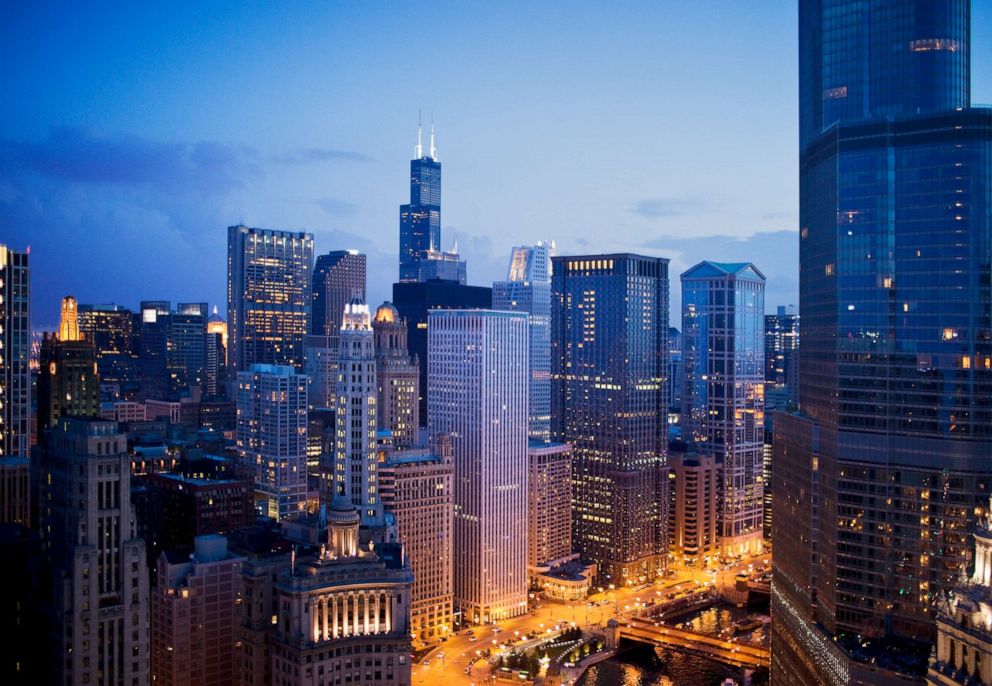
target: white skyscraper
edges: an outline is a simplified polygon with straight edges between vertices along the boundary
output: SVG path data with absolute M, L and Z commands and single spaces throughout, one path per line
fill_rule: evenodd
M 334 478 L 337 493 L 348 497 L 360 513 L 362 526 L 378 526 L 382 524 L 383 510 L 378 490 L 376 446 L 375 440 L 377 427 L 376 410 L 377 392 L 374 338 L 369 307 L 357 297 L 345 306 L 339 337 L 338 368 Z M 328 493 L 325 486 L 324 501 L 329 505 L 333 500 L 333 493 Z
M 263 514 L 278 520 L 299 515 L 305 508 L 307 492 L 307 376 L 296 373 L 293 367 L 277 365 L 254 364 L 249 371 L 238 373 L 237 411 L 237 446 L 241 460 L 254 468 L 255 501 L 260 503 Z
M 530 404 L 530 438 L 545 442 L 550 440 L 551 410 L 551 278 L 552 272 L 551 259 L 556 253 L 554 242 L 541 242 L 533 246 L 517 246 L 513 248 L 506 280 L 493 283 L 493 309 L 526 312 L 529 320 Z
M 479 624 L 525 613 L 527 600 L 528 361 L 528 319 L 524 313 L 483 310 L 434 310 L 429 314 L 428 397 L 430 432 L 452 434 L 454 446 L 454 597 L 466 620 Z

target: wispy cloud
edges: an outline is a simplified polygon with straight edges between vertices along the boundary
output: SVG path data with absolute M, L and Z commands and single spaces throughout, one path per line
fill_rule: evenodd
M 272 156 L 272 161 L 283 164 L 298 164 L 341 161 L 352 162 L 368 162 L 372 159 L 365 154 L 354 151 L 338 149 L 304 148 L 300 148 L 290 152 Z
M 700 198 L 686 197 L 678 198 L 661 198 L 640 200 L 631 207 L 631 211 L 645 218 L 652 219 L 683 216 L 690 213 L 696 213 L 712 209 L 713 203 Z
M 351 216 L 357 211 L 357 205 L 353 203 L 340 199 L 331 197 L 326 197 L 317 201 L 318 205 L 329 215 L 337 217 L 346 217 Z

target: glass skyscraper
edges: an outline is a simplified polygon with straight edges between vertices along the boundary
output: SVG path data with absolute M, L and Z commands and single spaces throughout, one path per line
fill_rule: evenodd
M 799 411 L 775 419 L 773 524 L 774 554 L 772 673 L 773 683 L 848 683 L 880 669 L 922 675 L 934 635 L 932 602 L 970 566 L 969 531 L 988 507 L 992 465 L 992 110 L 970 108 L 970 3 L 966 0 L 804 0 L 800 1 L 800 338 Z
M 665 570 L 667 548 L 665 468 L 667 452 L 669 293 L 668 260 L 628 254 L 553 257 L 552 294 L 552 439 L 573 444 L 573 545 L 584 558 L 598 564 L 601 584 L 636 585 L 651 581 Z
M 366 295 L 366 255 L 353 250 L 340 250 L 317 256 L 312 281 L 312 295 L 313 299 L 311 315 L 310 333 L 316 336 L 337 336 L 340 330 L 346 305 L 356 296 L 364 302 Z
M 28 457 L 30 442 L 30 412 L 31 380 L 29 368 L 30 346 L 30 304 L 29 253 L 12 250 L 0 243 L 0 457 Z
M 550 441 L 551 402 L 551 259 L 555 251 L 554 242 L 540 242 L 534 246 L 515 246 L 512 251 L 507 279 L 493 283 L 493 309 L 527 312 L 529 325 L 530 375 L 529 389 L 530 421 L 530 439 L 542 441 Z

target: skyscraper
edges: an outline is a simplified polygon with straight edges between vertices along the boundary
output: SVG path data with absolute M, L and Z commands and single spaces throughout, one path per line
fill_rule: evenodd
M 238 374 L 237 415 L 237 448 L 243 465 L 253 470 L 256 502 L 262 514 L 277 520 L 299 516 L 305 507 L 307 492 L 307 379 L 288 366 L 254 364 L 249 370 Z
M 515 246 L 512 251 L 506 280 L 493 283 L 493 309 L 527 312 L 529 324 L 530 374 L 530 437 L 535 440 L 550 441 L 551 402 L 551 258 L 555 253 L 554 242 L 540 242 L 533 246 Z
M 528 428 L 527 387 L 528 366 L 527 319 L 525 314 L 484 310 L 437 310 L 430 312 L 428 374 L 429 421 L 431 434 L 452 434 L 454 438 L 454 588 L 455 600 L 467 621 L 484 623 L 522 614 L 527 610 L 527 439 Z
M 383 509 L 377 486 L 377 457 L 375 444 L 377 425 L 377 393 L 374 339 L 369 308 L 360 298 L 354 297 L 344 308 L 338 357 L 338 378 L 336 396 L 336 447 L 333 466 L 333 490 L 327 489 L 322 500 L 329 506 L 335 495 L 342 495 L 348 498 L 360 512 L 362 526 L 374 527 L 383 525 Z
M 30 343 L 30 278 L 27 253 L 12 250 L 0 243 L 0 344 L 3 352 L 0 356 L 0 455 L 27 457 L 30 440 L 29 434 L 30 400 L 31 383 L 29 369 Z
M 669 328 L 668 260 L 628 254 L 553 257 L 552 296 L 552 436 L 573 446 L 573 539 L 577 552 L 599 565 L 600 580 L 618 585 L 638 584 L 653 579 L 664 571 L 667 552 L 665 484 L 667 397 L 667 340 Z
M 248 370 L 252 364 L 290 365 L 301 371 L 304 357 L 303 341 L 308 329 L 312 303 L 313 235 L 305 232 L 291 232 L 254 228 L 239 225 L 228 228 L 228 317 L 229 339 L 228 361 L 232 372 Z
M 39 355 L 37 414 L 38 443 L 44 443 L 48 432 L 61 416 L 99 416 L 99 384 L 95 350 L 91 341 L 83 338 L 78 326 L 76 300 L 68 295 L 62 302 L 62 317 L 58 333 L 44 334 Z
M 425 426 L 429 423 L 428 418 L 427 393 L 427 372 L 429 324 L 429 311 L 437 309 L 488 308 L 492 307 L 492 289 L 487 287 L 469 286 L 448 280 L 435 280 L 421 283 L 411 282 L 394 283 L 392 301 L 402 319 L 406 321 L 409 352 L 418 360 L 420 375 L 420 406 L 419 413 L 421 425 Z
M 441 165 L 437 158 L 434 129 L 432 124 L 428 152 L 424 154 L 421 129 L 418 125 L 418 139 L 414 157 L 410 164 L 410 203 L 400 206 L 399 282 L 424 282 L 432 280 L 453 280 L 464 285 L 466 281 L 466 265 L 460 260 L 456 248 L 449 252 L 442 252 L 440 229 Z
M 137 331 L 133 312 L 123 306 L 112 304 L 79 304 L 78 310 L 80 332 L 89 340 L 93 342 L 97 357 L 98 373 L 102 384 L 116 384 L 122 397 L 131 398 L 138 388 L 140 381 L 138 371 Z
M 52 606 L 57 630 L 53 635 L 51 660 L 60 684 L 98 683 L 125 686 L 149 683 L 149 580 L 144 541 L 136 533 L 135 517 L 130 500 L 130 464 L 126 435 L 118 434 L 116 422 L 84 418 L 61 417 L 51 433 L 49 444 L 40 454 L 42 492 L 39 504 L 44 551 L 52 573 Z
M 317 336 L 336 336 L 341 328 L 343 313 L 347 304 L 356 296 L 365 302 L 366 294 L 366 256 L 353 250 L 340 250 L 318 256 L 314 267 L 312 283 L 312 312 L 310 333 Z
M 199 303 L 178 303 L 175 311 L 170 317 L 168 356 L 168 363 L 172 397 L 179 397 L 202 391 L 206 382 L 207 352 L 207 340 L 206 331 L 208 316 L 207 302 Z
M 764 299 L 765 276 L 751 263 L 720 263 L 703 261 L 682 274 L 682 336 L 684 379 L 682 422 L 684 438 L 700 453 L 714 456 L 720 471 L 719 508 L 718 512 L 720 548 L 725 557 L 762 552 L 764 409 Z
M 169 373 L 169 348 L 171 305 L 170 301 L 141 301 L 140 306 L 140 319 L 138 355 L 138 366 L 140 374 L 140 399 L 145 399 L 166 400 L 170 398 L 172 385 Z
M 992 475 L 992 295 L 990 291 L 992 110 L 970 108 L 970 2 L 966 0 L 853 3 L 837 0 L 800 1 L 800 328 L 799 413 L 775 416 L 773 526 L 774 554 L 772 672 L 775 683 L 821 684 L 854 681 L 884 652 L 887 668 L 923 676 L 934 633 L 933 600 L 967 571 L 970 556 L 968 532 L 987 507 Z M 920 651 L 886 649 L 903 640 L 921 640 Z
M 391 431 L 393 444 L 398 448 L 409 448 L 415 444 L 420 426 L 420 364 L 417 358 L 410 355 L 407 343 L 407 322 L 401 319 L 396 307 L 387 302 L 380 305 L 375 314 L 372 324 L 375 335 L 376 377 L 378 387 L 377 404 L 377 428 Z
M 785 388 L 787 400 L 794 405 L 798 399 L 799 316 L 794 306 L 778 306 L 776 313 L 765 316 L 765 378 L 766 388 Z

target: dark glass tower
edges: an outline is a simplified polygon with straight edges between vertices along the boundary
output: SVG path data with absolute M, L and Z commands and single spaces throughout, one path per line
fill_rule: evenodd
M 932 604 L 970 566 L 969 531 L 987 508 L 992 465 L 992 111 L 969 108 L 970 3 L 966 0 L 800 1 L 800 333 L 799 413 L 775 418 L 773 651 L 772 673 L 774 683 L 848 683 L 883 668 L 918 675 L 925 670 L 934 630 Z
M 628 254 L 561 256 L 552 259 L 551 410 L 551 438 L 573 445 L 573 546 L 583 557 L 598 564 L 601 583 L 622 586 L 651 582 L 666 569 L 667 541 L 664 469 L 667 459 L 669 293 L 668 260 Z
M 340 250 L 317 256 L 312 281 L 312 293 L 311 334 L 317 336 L 337 336 L 340 331 L 345 306 L 356 296 L 365 301 L 366 287 L 366 255 L 353 250 Z
M 400 281 L 420 281 L 420 263 L 427 260 L 429 253 L 440 251 L 440 220 L 441 166 L 436 157 L 433 130 L 431 136 L 431 144 L 428 153 L 424 155 L 418 128 L 418 142 L 414 158 L 410 164 L 410 203 L 400 206 Z

